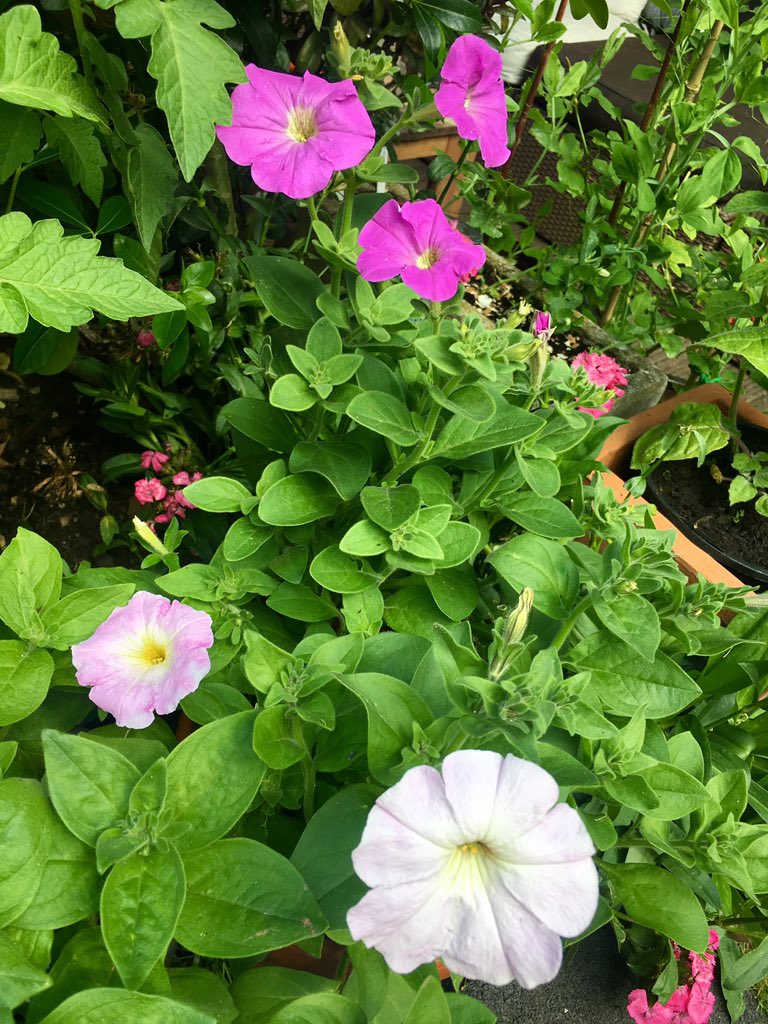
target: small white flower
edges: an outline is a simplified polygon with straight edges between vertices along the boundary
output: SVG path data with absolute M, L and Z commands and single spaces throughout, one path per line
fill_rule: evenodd
M 558 784 L 543 768 L 518 758 L 489 751 L 465 750 L 446 756 L 441 773 L 426 765 L 414 768 L 377 800 L 368 817 L 363 836 L 352 857 L 356 873 L 371 889 L 346 915 L 352 937 L 379 951 L 394 971 L 408 973 L 440 957 L 453 972 L 500 986 L 514 980 L 527 989 L 554 979 L 562 962 L 561 936 L 575 937 L 590 924 L 598 904 L 598 875 L 592 859 L 594 848 L 584 825 L 574 808 L 558 802 Z

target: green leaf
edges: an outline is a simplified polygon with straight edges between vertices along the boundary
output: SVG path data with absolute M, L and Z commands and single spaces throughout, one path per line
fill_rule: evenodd
M 284 582 L 267 598 L 267 606 L 279 614 L 303 622 L 322 622 L 338 617 L 338 609 L 330 600 L 317 595 L 309 588 L 305 586 Z
M 15 922 L 19 927 L 36 930 L 64 928 L 97 912 L 102 881 L 97 871 L 93 849 L 75 837 L 50 809 L 48 817 L 50 844 L 40 883 L 31 902 Z
M 732 990 L 743 991 L 752 988 L 768 975 L 768 938 L 766 936 L 758 946 L 739 958 L 728 974 L 727 981 L 727 987 Z
M 725 447 L 731 437 L 723 424 L 720 409 L 715 405 L 703 405 L 696 403 L 684 403 L 673 410 L 668 422 L 653 428 L 639 438 L 634 447 L 631 464 L 632 468 L 644 468 L 657 460 L 672 461 L 696 458 L 701 463 L 706 454 Z M 707 343 L 714 345 L 716 340 L 712 337 Z
M 421 13 L 428 13 L 438 21 L 454 31 L 461 33 L 468 33 L 479 32 L 483 26 L 480 11 L 476 5 L 468 0 L 414 0 L 414 9 L 418 8 Z
M 91 846 L 95 846 L 99 835 L 107 829 L 115 826 L 126 817 L 131 791 L 140 777 L 139 771 L 118 751 L 79 735 L 70 735 L 50 729 L 44 729 L 42 735 L 48 789 L 54 806 L 65 825 L 81 840 Z
M 684 948 L 701 953 L 705 952 L 708 940 L 708 926 L 705 914 L 697 898 L 685 883 L 662 868 L 648 864 L 629 864 L 613 865 L 603 861 L 601 867 L 615 888 L 619 902 L 623 904 L 628 915 L 640 924 L 670 938 Z
M 182 968 L 172 968 L 167 971 L 172 996 L 176 1001 L 187 1004 L 200 1012 L 213 1016 L 217 1024 L 231 1024 L 239 1015 L 225 982 L 219 975 L 200 967 L 187 966 Z
M 304 756 L 305 748 L 294 736 L 292 722 L 295 712 L 284 705 L 275 705 L 259 711 L 253 728 L 253 745 L 256 753 L 271 769 L 282 770 L 300 762 Z
M 197 507 L 205 511 L 219 513 L 240 511 L 242 503 L 252 497 L 251 492 L 237 480 L 221 476 L 209 476 L 188 485 L 184 488 L 184 496 Z
M 46 645 L 57 650 L 67 650 L 73 645 L 87 639 L 115 608 L 125 605 L 135 591 L 135 585 L 131 583 L 78 591 L 69 594 L 45 611 L 42 616 L 43 627 L 48 635 Z
M 271 405 L 277 408 L 295 412 L 305 411 L 313 407 L 318 399 L 318 395 L 309 385 L 306 381 L 296 374 L 288 373 L 280 377 L 270 386 L 269 399 Z
M 296 260 L 278 256 L 252 256 L 245 259 L 245 263 L 252 278 L 259 297 L 270 314 L 279 322 L 287 326 L 299 329 L 309 329 L 321 315 L 316 303 L 319 296 L 325 293 L 325 288 L 317 275 Z
M 352 863 L 351 854 L 359 843 L 368 814 L 379 793 L 376 787 L 363 784 L 354 784 L 339 791 L 321 806 L 306 826 L 290 859 L 304 878 L 332 929 L 346 928 L 346 913 L 364 894 L 367 887 L 357 876 Z
M 33 965 L 22 953 L 16 944 L 0 931 L 0 1008 L 14 1009 L 51 985 L 51 979 L 46 973 Z
M 152 969 L 164 955 L 173 936 L 184 899 L 185 889 L 184 869 L 178 853 L 171 846 L 164 852 L 152 847 L 129 854 L 112 868 L 102 891 L 100 909 L 102 933 L 106 947 L 126 988 L 135 989 L 142 986 Z
M 656 653 L 662 637 L 658 615 L 652 604 L 639 594 L 629 593 L 627 594 L 612 594 L 610 598 L 597 593 L 593 598 L 593 607 L 599 619 L 610 632 L 631 646 L 644 658 L 650 658 Z
M 481 536 L 479 529 L 473 525 L 459 521 L 452 521 L 447 524 L 445 528 L 440 534 L 439 542 L 443 552 L 443 556 L 439 561 L 440 566 L 446 568 L 456 566 L 472 559 L 480 544 Z
M 39 783 L 35 780 L 11 778 L 0 781 L 0 848 L 4 852 L 0 862 L 0 928 L 17 919 L 31 903 L 42 878 L 50 844 L 50 809 Z
M 42 628 L 38 614 L 57 601 L 61 589 L 62 561 L 55 547 L 36 534 L 20 527 L 15 538 L 0 555 L 0 618 L 18 634 L 24 637 L 29 629 Z
M 234 562 L 247 558 L 254 553 L 273 536 L 274 531 L 268 527 L 252 523 L 249 519 L 243 518 L 236 521 L 229 529 L 224 540 L 223 549 L 224 556 L 227 561 Z
M 338 546 L 334 545 L 324 549 L 313 560 L 309 568 L 310 575 L 321 586 L 335 593 L 348 594 L 363 592 L 377 583 L 377 577 L 370 573 L 361 570 L 355 560 L 340 550 Z
M 25 718 L 40 706 L 47 695 L 54 668 L 54 664 L 50 654 L 46 650 L 30 648 L 28 644 L 18 640 L 0 640 L 0 726 L 6 726 Z
M 360 1007 L 349 999 L 336 993 L 318 993 L 302 997 L 282 1007 L 270 1019 L 270 1024 L 366 1024 L 366 1017 Z
M 757 495 L 757 489 L 748 479 L 740 475 L 732 479 L 729 488 L 729 502 L 731 505 L 752 500 Z
M 487 422 L 479 423 L 468 419 L 460 414 L 451 418 L 437 439 L 433 454 L 454 459 L 462 459 L 501 447 L 507 448 L 532 435 L 542 428 L 543 421 L 532 414 L 509 404 L 499 395 L 492 393 L 496 406 L 496 412 Z
M 659 763 L 637 773 L 650 787 L 657 799 L 659 805 L 653 809 L 652 815 L 655 819 L 671 821 L 681 819 L 707 802 L 710 796 L 704 785 L 685 771 L 671 764 Z
M 239 1011 L 238 1024 L 263 1024 L 272 1020 L 272 1015 L 286 1003 L 290 1003 L 305 995 L 334 990 L 337 984 L 334 980 L 306 972 L 285 968 L 262 966 L 257 969 L 244 972 L 234 979 L 231 988 L 231 994 Z
M 568 652 L 568 659 L 578 668 L 590 672 L 593 685 L 605 707 L 619 715 L 631 718 L 641 706 L 649 719 L 660 719 L 679 712 L 689 705 L 702 692 L 689 675 L 667 656 L 659 652 L 653 660 L 644 658 L 632 647 L 615 636 L 599 632 L 588 637 Z
M 384 785 L 392 785 L 397 777 L 396 769 L 399 764 L 402 750 L 412 744 L 414 721 L 425 728 L 432 720 L 432 714 L 425 702 L 407 684 L 392 676 L 373 672 L 365 672 L 338 676 L 343 685 L 358 697 L 365 707 L 368 720 L 368 763 L 371 774 Z
M 174 148 L 185 180 L 190 181 L 214 143 L 216 124 L 230 124 L 233 109 L 225 84 L 245 82 L 246 78 L 242 64 L 236 54 L 220 36 L 205 29 L 203 23 L 216 30 L 233 27 L 234 19 L 215 0 L 121 0 L 116 7 L 116 26 L 124 39 L 151 37 L 152 54 L 146 69 L 157 80 L 156 102 L 166 115 Z
M 479 599 L 478 589 L 474 574 L 469 567 L 457 567 L 450 569 L 443 569 L 426 578 L 426 584 L 438 608 L 454 622 L 459 622 L 469 617 L 476 607 Z
M 64 235 L 62 225 L 56 220 L 45 220 L 34 223 L 22 212 L 14 212 L 0 218 L 0 331 L 19 333 L 25 329 L 29 316 L 48 326 L 64 331 L 92 319 L 94 308 L 117 321 L 176 309 L 180 304 L 168 294 L 154 287 L 146 279 L 124 267 L 121 260 L 98 256 L 99 240 Z
M 557 539 L 570 539 L 583 535 L 583 527 L 570 509 L 558 499 L 542 497 L 532 493 L 516 493 L 506 500 L 499 498 L 496 502 L 501 510 L 513 521 L 531 533 L 541 536 Z
M 257 955 L 322 934 L 327 924 L 315 900 L 308 891 L 303 878 L 288 860 L 275 851 L 250 839 L 237 838 L 220 841 L 201 849 L 188 852 L 183 859 L 187 880 L 187 895 L 176 931 L 177 940 L 192 952 L 208 957 L 244 957 Z
M 67 999 L 38 1024 L 139 1024 L 216 1024 L 215 1018 L 207 1013 L 200 1012 L 187 1004 L 159 996 L 148 995 L 114 988 L 93 988 L 78 992 Z
M 40 16 L 36 8 L 30 5 L 18 5 L 0 16 L 0 52 L 6 56 L 0 67 L 0 100 L 26 107 L 49 110 L 67 117 L 78 115 L 89 120 L 104 121 L 101 108 L 85 82 L 76 72 L 76 63 L 73 57 L 60 51 L 55 35 L 42 31 Z
M 191 828 L 174 838 L 175 845 L 183 851 L 208 845 L 229 831 L 245 812 L 256 794 L 267 769 L 253 751 L 252 735 L 255 712 L 247 711 L 214 721 L 193 733 L 173 750 L 167 760 L 166 813 L 172 820 L 188 824 Z
M 0 101 L 0 136 L 3 140 L 3 145 L 0 151 L 0 185 L 13 175 L 18 167 L 31 161 L 39 145 L 42 133 L 40 117 L 35 111 Z
M 221 581 L 221 575 L 208 564 L 192 563 L 159 578 L 157 584 L 162 591 L 176 597 L 209 602 L 216 600 L 218 586 Z
M 93 123 L 80 118 L 46 118 L 44 122 L 45 133 L 49 145 L 57 149 L 61 160 L 73 184 L 80 187 L 96 206 L 100 205 L 104 182 L 104 174 L 103 169 L 107 163 L 99 138 L 95 132 Z
M 421 496 L 417 488 L 410 484 L 391 487 L 365 487 L 361 493 L 361 502 L 368 516 L 374 523 L 390 532 L 404 525 L 419 510 L 421 503 Z
M 17 337 L 13 355 L 13 369 L 21 375 L 36 373 L 44 375 L 54 375 L 63 371 L 71 364 L 77 352 L 79 340 L 79 333 L 75 327 L 68 332 L 61 332 L 51 328 L 46 328 L 32 320 L 25 331 Z
M 413 446 L 420 438 L 414 427 L 410 412 L 401 400 L 387 393 L 373 390 L 364 392 L 354 397 L 347 407 L 346 412 L 349 418 L 366 428 L 391 439 L 400 446 Z
M 234 400 L 222 408 L 220 412 L 222 419 L 247 437 L 276 452 L 289 452 L 295 443 L 295 435 L 289 419 L 282 413 L 272 408 L 269 403 L 261 399 L 243 397 Z
M 145 121 L 134 128 L 136 144 L 129 149 L 126 167 L 126 193 L 132 209 L 134 222 L 141 242 L 146 252 L 151 250 L 157 229 L 161 222 L 171 211 L 174 194 L 178 183 L 178 175 L 172 158 L 161 135 Z
M 388 550 L 390 546 L 389 536 L 383 529 L 366 519 L 355 524 L 344 534 L 339 543 L 339 547 L 342 552 L 350 555 L 364 557 L 373 556 Z
M 550 617 L 556 619 L 563 619 L 570 612 L 577 596 L 579 581 L 577 569 L 563 545 L 525 533 L 496 548 L 487 558 L 500 576 L 519 593 L 526 586 L 534 590 L 534 606 Z
M 418 991 L 415 999 L 407 1015 L 404 1020 L 403 1024 L 421 1024 L 428 1020 L 434 1024 L 451 1024 L 451 1016 L 445 996 L 438 978 L 433 976 L 425 979 Z
M 371 469 L 371 455 L 363 446 L 346 442 L 299 442 L 290 454 L 289 469 L 294 474 L 313 472 L 325 477 L 345 501 L 351 501 L 360 491 L 369 478 Z
M 327 483 L 308 473 L 302 473 L 285 477 L 279 480 L 268 489 L 262 498 L 259 507 L 259 516 L 265 523 L 278 526 L 298 526 L 331 516 L 337 509 L 339 502 L 337 492 Z

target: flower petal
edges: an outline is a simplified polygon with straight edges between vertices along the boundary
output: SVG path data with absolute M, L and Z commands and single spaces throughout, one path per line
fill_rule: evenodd
M 452 853 L 449 849 L 419 835 L 380 806 L 374 806 L 369 814 L 360 844 L 352 853 L 352 859 L 356 874 L 369 886 L 395 885 L 409 880 L 416 881 L 437 877 Z

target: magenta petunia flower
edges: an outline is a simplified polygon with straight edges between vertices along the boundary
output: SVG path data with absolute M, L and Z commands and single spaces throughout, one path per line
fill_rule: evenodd
M 175 710 L 182 698 L 193 692 L 211 667 L 207 650 L 214 643 L 210 615 L 162 596 L 141 592 L 134 595 L 126 606 L 114 610 L 89 639 L 72 647 L 72 658 L 80 685 L 91 687 L 89 696 L 96 705 L 114 716 L 117 725 L 132 728 L 145 728 L 153 722 L 153 712 L 167 714 Z
M 595 849 L 576 810 L 560 802 L 557 781 L 541 767 L 513 756 L 478 750 L 461 750 L 446 756 L 441 773 L 426 765 L 410 769 L 396 785 L 382 795 L 370 811 L 360 844 L 351 856 L 356 873 L 371 889 L 346 915 L 352 938 L 378 950 L 394 972 L 407 973 L 439 957 L 455 973 L 501 986 L 515 979 L 526 989 L 553 980 L 562 962 L 561 936 L 575 937 L 590 924 L 598 904 L 598 876 L 592 857 Z
M 358 241 L 363 248 L 356 266 L 367 281 L 380 282 L 398 276 L 421 297 L 433 301 L 447 301 L 456 294 L 459 282 L 464 275 L 476 273 L 484 264 L 486 256 L 482 246 L 474 244 L 451 225 L 438 203 L 431 199 L 405 203 L 401 206 L 393 199 L 385 204 L 361 230 Z
M 507 144 L 507 109 L 503 82 L 501 77 L 502 55 L 480 37 L 466 34 L 456 39 L 449 51 L 441 71 L 441 84 L 434 97 L 437 108 L 441 115 L 455 122 L 459 137 L 469 140 L 478 140 L 483 163 L 490 168 L 504 164 L 511 154 Z
M 610 356 L 598 353 L 582 352 L 575 357 L 571 363 L 572 369 L 583 368 L 590 382 L 604 389 L 615 392 L 616 397 L 620 397 L 625 393 L 625 389 L 628 382 L 628 371 Z M 607 414 L 612 408 L 615 400 L 611 398 L 601 406 L 596 408 L 579 407 L 579 411 L 585 412 L 597 418 Z
M 249 81 L 235 88 L 232 95 L 233 117 L 231 126 L 218 126 L 216 132 L 231 160 L 240 165 L 250 165 L 253 179 L 257 186 L 265 191 L 283 193 L 295 199 L 305 199 L 318 193 L 329 184 L 334 172 L 350 168 L 361 162 L 374 146 L 375 130 L 351 80 L 330 83 L 306 71 L 303 78 L 262 69 L 251 64 L 245 68 Z

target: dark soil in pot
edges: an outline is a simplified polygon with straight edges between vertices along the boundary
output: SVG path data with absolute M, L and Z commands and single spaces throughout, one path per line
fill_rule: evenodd
M 497 1015 L 499 1024 L 611 1024 L 631 1024 L 626 1008 L 629 992 L 642 986 L 627 967 L 617 950 L 615 937 L 610 927 L 605 927 L 578 944 L 572 957 L 568 958 L 557 977 L 548 985 L 527 991 L 514 984 L 498 988 L 481 982 L 468 981 L 464 991 L 483 1002 Z M 746 993 L 746 1011 L 739 1024 L 764 1024 L 768 1019 L 760 1010 L 752 993 Z M 709 1024 L 730 1024 L 730 1016 L 718 991 L 716 1007 Z
M 711 455 L 700 469 L 694 459 L 662 464 L 648 478 L 647 497 L 683 532 L 746 582 L 764 585 L 768 582 L 768 519 L 757 512 L 751 501 L 731 506 L 728 499 L 729 478 L 733 475 L 729 448 Z M 755 428 L 743 428 L 742 437 L 752 451 L 768 451 L 768 432 Z M 718 483 L 713 475 L 713 466 L 724 476 L 723 482 Z

